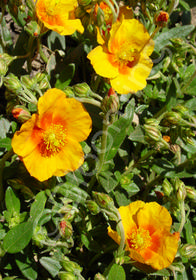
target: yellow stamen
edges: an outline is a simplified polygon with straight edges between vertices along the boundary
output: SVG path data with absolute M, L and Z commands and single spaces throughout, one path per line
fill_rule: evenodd
M 66 143 L 66 129 L 60 124 L 51 124 L 51 125 L 48 130 L 46 130 L 43 134 L 43 140 L 41 148 L 43 157 L 44 156 L 50 156 L 55 154 L 59 152 L 61 149 Z
M 139 250 L 147 248 L 152 244 L 151 237 L 148 230 L 142 228 L 138 228 L 140 229 L 135 230 L 129 234 L 127 239 L 129 247 L 133 249 L 139 249 Z

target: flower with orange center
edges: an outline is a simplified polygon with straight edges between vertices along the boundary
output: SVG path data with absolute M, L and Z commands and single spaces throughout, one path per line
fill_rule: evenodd
M 38 113 L 33 115 L 29 120 L 22 125 L 20 131 L 15 132 L 12 142 L 12 146 L 15 153 L 18 154 L 24 163 L 31 176 L 35 177 L 40 181 L 46 180 L 52 176 L 62 176 L 71 171 L 73 171 L 80 167 L 84 161 L 82 148 L 79 142 L 84 141 L 88 136 L 91 130 L 92 121 L 88 113 L 80 102 L 72 98 L 67 98 L 64 92 L 58 89 L 53 88 L 46 91 L 44 95 L 38 100 Z
M 126 206 L 120 206 L 119 211 L 121 218 L 125 233 L 126 250 L 129 251 L 130 258 L 134 260 L 134 265 L 139 268 L 147 272 L 155 270 L 160 270 L 167 267 L 172 263 L 177 252 L 178 246 L 179 234 L 178 232 L 170 233 L 171 223 L 172 225 L 172 219 L 167 209 L 155 202 L 145 203 L 142 201 L 136 201 Z M 115 242 L 120 243 L 120 237 L 117 232 L 113 230 L 109 227 L 108 232 L 109 235 Z
M 45 27 L 54 31 L 55 31 L 61 35 L 69 35 L 73 34 L 76 30 L 82 33 L 84 29 L 80 20 L 81 19 L 76 19 L 75 16 L 74 12 L 76 8 L 78 5 L 77 0 L 37 0 L 36 7 L 36 12 L 37 16 L 42 23 L 43 23 Z
M 154 49 L 154 43 L 144 26 L 140 22 L 135 19 L 127 19 L 123 18 L 122 21 L 118 21 L 111 26 L 110 35 L 107 45 L 98 46 L 91 51 L 87 56 L 90 60 L 97 74 L 98 74 L 109 79 L 112 87 L 116 91 L 121 94 L 133 93 L 144 88 L 146 85 L 146 79 L 150 74 L 153 64 L 149 57 Z

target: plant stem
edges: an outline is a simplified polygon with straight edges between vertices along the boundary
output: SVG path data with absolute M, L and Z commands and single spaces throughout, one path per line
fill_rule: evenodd
M 75 99 L 83 103 L 86 103 L 91 104 L 97 107 L 101 108 L 101 102 L 98 101 L 93 99 L 87 98 L 82 98 L 84 97 L 81 98 L 75 97 Z
M 122 252 L 123 254 L 125 243 L 125 234 L 124 229 L 121 218 L 119 211 L 117 209 L 116 213 L 118 217 L 119 220 L 117 224 L 117 228 L 120 234 L 121 240 L 120 239 L 120 244 L 117 251 L 117 256 L 121 256 Z
M 184 225 L 186 221 L 185 210 L 184 200 L 182 201 L 181 202 L 180 206 L 181 216 L 181 220 L 178 232 L 181 233 L 183 229 Z
M 106 150 L 107 143 L 107 139 L 109 123 L 108 119 L 109 117 L 107 113 L 104 117 L 103 122 L 102 138 L 101 141 L 101 149 L 99 155 L 99 159 L 97 167 L 97 174 L 95 175 L 99 175 L 100 171 L 101 172 L 104 162 Z

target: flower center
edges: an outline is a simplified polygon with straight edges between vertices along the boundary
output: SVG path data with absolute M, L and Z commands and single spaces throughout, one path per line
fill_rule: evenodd
M 48 130 L 44 131 L 42 135 L 41 152 L 44 157 L 49 157 L 57 153 L 65 146 L 66 142 L 66 129 L 60 124 L 51 124 L 51 125 Z
M 148 230 L 142 229 L 144 228 L 140 228 L 135 230 L 129 234 L 127 239 L 129 247 L 132 249 L 141 250 L 149 247 L 152 243 L 151 237 Z
M 137 62 L 139 58 L 139 51 L 136 49 L 130 46 L 126 46 L 126 43 L 120 50 L 117 54 L 117 59 L 120 65 L 120 66 L 124 66 L 133 67 Z

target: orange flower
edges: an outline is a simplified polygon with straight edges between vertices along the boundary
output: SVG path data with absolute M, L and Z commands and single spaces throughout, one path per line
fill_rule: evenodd
M 78 5 L 77 0 L 37 0 L 36 7 L 36 12 L 37 16 L 41 22 L 43 22 L 44 26 L 51 30 L 55 31 L 61 35 L 69 35 L 73 34 L 76 30 L 82 33 L 84 29 L 80 20 L 75 18 L 75 14 L 74 13 L 75 9 Z
M 104 77 L 109 78 L 112 88 L 121 94 L 133 93 L 144 88 L 146 85 L 146 79 L 150 73 L 153 65 L 151 60 L 149 57 L 154 48 L 154 43 L 144 26 L 140 22 L 135 19 L 127 19 L 123 18 L 122 21 L 118 21 L 111 26 L 110 35 L 107 45 L 99 46 L 92 50 L 87 56 L 90 60 L 97 74 Z
M 126 250 L 130 252 L 129 257 L 135 261 L 135 265 L 141 269 L 145 271 L 156 270 L 160 270 L 169 266 L 173 261 L 177 251 L 178 247 L 179 234 L 178 232 L 171 234 L 170 229 L 172 223 L 172 219 L 167 209 L 155 202 L 145 203 L 142 201 L 137 201 L 132 203 L 127 206 L 123 206 L 119 208 L 119 213 L 120 213 L 125 233 Z M 108 231 L 109 236 L 116 242 L 120 244 L 120 237 L 117 232 L 113 231 L 109 226 Z
M 71 171 L 73 171 L 80 167 L 84 161 L 82 148 L 79 142 L 84 141 L 88 136 L 91 130 L 91 118 L 81 103 L 73 98 L 67 98 L 63 91 L 53 88 L 55 89 L 50 89 L 38 100 L 38 114 L 33 114 L 31 118 L 25 123 L 21 127 L 20 131 L 16 132 L 12 140 L 12 146 L 15 153 L 19 155 L 31 175 L 41 181 L 46 180 L 52 176 L 62 176 Z

